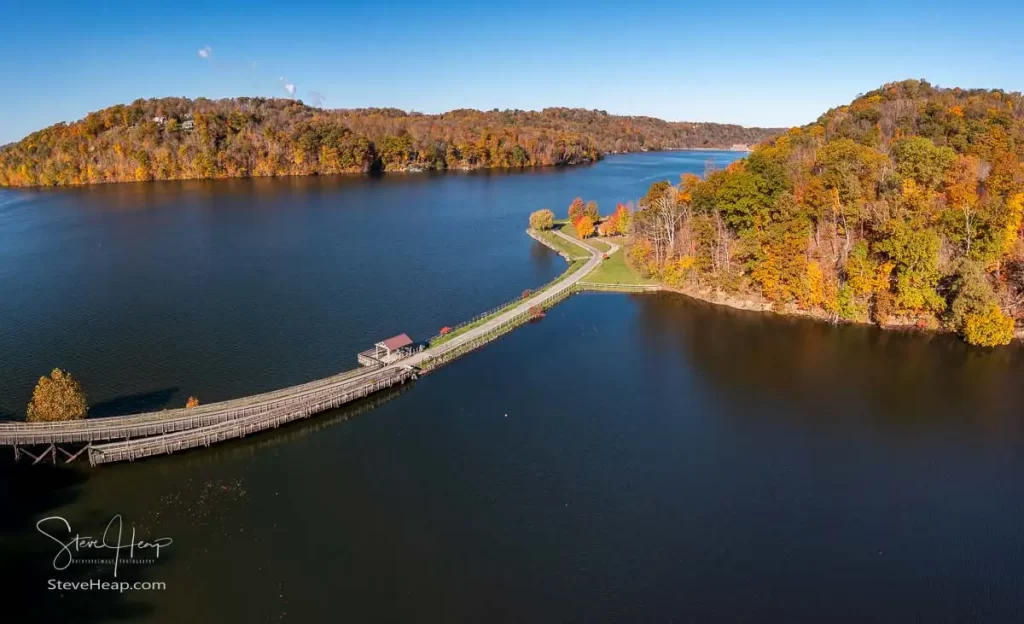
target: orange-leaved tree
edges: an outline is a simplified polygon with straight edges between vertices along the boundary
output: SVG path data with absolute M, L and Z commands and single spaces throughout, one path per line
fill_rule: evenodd
M 57 368 L 51 372 L 50 376 L 44 376 L 40 378 L 34 391 L 32 399 L 27 408 L 27 420 L 34 422 L 64 421 L 86 418 L 88 407 L 86 397 L 78 381 L 61 369 Z
M 586 238 L 592 236 L 594 231 L 594 221 L 588 216 L 583 216 L 574 222 L 575 227 L 577 234 L 580 238 Z
M 580 197 L 576 197 L 570 205 L 568 212 L 569 219 L 574 222 L 579 218 L 583 216 L 585 209 L 585 205 L 583 199 Z

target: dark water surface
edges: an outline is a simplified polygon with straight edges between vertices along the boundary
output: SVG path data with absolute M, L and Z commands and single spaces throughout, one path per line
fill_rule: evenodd
M 1024 350 L 976 350 L 945 337 L 840 327 L 714 308 L 673 295 L 586 294 L 557 305 L 545 318 L 407 387 L 267 435 L 167 458 L 95 469 L 59 470 L 0 462 L 0 588 L 13 621 L 145 621 L 334 622 L 487 621 L 1018 621 L 1022 618 L 1024 486 L 1022 413 Z M 21 417 L 36 377 L 59 364 L 83 379 L 97 414 L 179 406 L 190 393 L 212 400 L 283 386 L 350 367 L 357 350 L 400 330 L 420 339 L 558 275 L 565 263 L 522 233 L 528 211 L 547 205 L 561 214 L 574 195 L 597 199 L 604 209 L 642 194 L 651 181 L 702 169 L 707 152 L 616 156 L 593 167 L 517 174 L 336 178 L 139 185 L 0 195 L 0 413 Z M 110 578 L 109 568 L 51 569 L 57 546 L 32 528 L 42 516 L 63 515 L 82 533 L 99 534 L 115 512 L 143 536 L 175 539 L 157 563 L 120 569 L 119 579 L 167 582 L 163 592 L 51 592 L 46 579 Z

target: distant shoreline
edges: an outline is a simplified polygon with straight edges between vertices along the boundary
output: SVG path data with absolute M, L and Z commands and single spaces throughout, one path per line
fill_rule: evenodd
M 0 185 L 0 189 L 80 188 L 94 186 L 155 182 L 249 179 L 345 176 L 363 176 L 397 174 L 444 173 L 465 173 L 485 171 L 523 171 L 560 168 L 595 164 L 609 156 L 620 156 L 632 154 L 678 152 L 718 152 L 749 153 L 750 150 L 742 150 L 723 147 L 701 147 L 697 148 L 674 147 L 659 149 L 601 153 L 597 159 L 584 159 L 576 161 L 552 164 L 517 167 L 484 166 L 468 167 L 452 167 L 440 169 L 425 168 L 412 165 L 399 169 L 381 170 L 357 170 L 322 173 L 315 172 L 306 174 L 298 173 L 293 174 L 281 173 L 270 175 L 253 174 L 230 176 L 210 176 L 153 178 L 146 180 L 116 180 L 89 182 L 77 184 L 27 185 Z

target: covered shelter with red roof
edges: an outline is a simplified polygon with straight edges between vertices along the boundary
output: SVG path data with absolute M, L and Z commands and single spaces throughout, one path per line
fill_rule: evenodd
M 402 333 L 385 340 L 376 343 L 373 349 L 359 354 L 359 363 L 363 365 L 390 364 L 412 354 L 414 349 L 414 342 L 407 334 Z

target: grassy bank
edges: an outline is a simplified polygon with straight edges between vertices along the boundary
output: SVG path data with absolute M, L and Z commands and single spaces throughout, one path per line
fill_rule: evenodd
M 645 285 L 658 283 L 656 279 L 646 278 L 629 266 L 625 261 L 624 249 L 620 249 L 605 260 L 593 271 L 584 277 L 582 281 L 598 283 L 619 284 L 636 284 Z
M 559 251 L 573 258 L 589 256 L 589 251 L 581 246 L 571 243 L 556 235 L 551 231 L 537 231 L 536 234 L 546 242 Z

